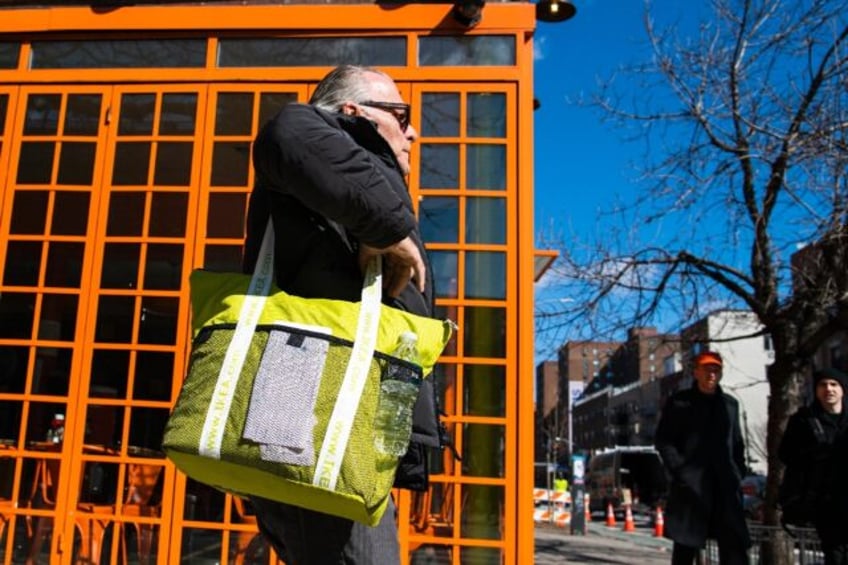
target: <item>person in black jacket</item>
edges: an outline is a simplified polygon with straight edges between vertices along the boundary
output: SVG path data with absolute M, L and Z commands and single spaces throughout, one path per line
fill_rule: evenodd
M 288 104 L 259 132 L 253 147 L 255 182 L 249 205 L 244 270 L 252 271 L 270 213 L 275 230 L 275 269 L 277 286 L 292 295 L 359 301 L 365 263 L 377 253 L 383 256 L 384 303 L 425 317 L 433 314 L 432 278 L 405 179 L 410 169 L 410 146 L 419 136 L 410 122 L 410 106 L 404 102 L 392 78 L 377 69 L 345 65 L 332 70 L 318 85 L 308 105 Z M 372 528 L 352 521 L 260 498 L 251 498 L 261 532 L 288 564 L 398 564 L 400 557 L 392 502 L 379 525 Z M 395 486 L 420 490 L 428 488 L 426 447 L 439 447 L 441 437 L 431 378 L 423 383 L 413 414 L 413 438 L 396 474 Z
M 664 535 L 674 541 L 672 565 L 691 565 L 708 538 L 717 539 L 721 565 L 747 565 L 747 549 L 750 545 L 750 535 L 745 521 L 740 484 L 745 469 L 744 446 L 739 423 L 739 408 L 736 400 L 722 391 L 719 385 L 723 364 L 721 356 L 717 352 L 705 351 L 696 356 L 693 369 L 694 383 L 692 388 L 680 391 L 671 396 L 663 409 L 655 437 L 656 447 L 671 478 L 671 483 L 666 510 Z
M 848 410 L 845 405 L 845 388 L 848 383 L 848 375 L 834 368 L 814 372 L 813 379 L 815 399 L 790 417 L 778 451 L 779 458 L 786 466 L 780 494 L 784 523 L 800 526 L 813 523 L 821 541 L 826 565 L 848 565 L 848 444 Z

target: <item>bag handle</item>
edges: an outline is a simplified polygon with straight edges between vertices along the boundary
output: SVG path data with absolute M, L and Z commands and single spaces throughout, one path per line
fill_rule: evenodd
M 363 286 L 356 334 L 350 360 L 347 366 L 338 397 L 345 400 L 335 404 L 317 461 L 313 484 L 334 490 L 337 482 L 347 444 L 375 348 L 381 310 L 382 286 L 382 264 L 380 256 L 375 256 L 367 265 Z M 203 456 L 219 460 L 227 420 L 239 377 L 245 361 L 251 340 L 269 294 L 274 276 L 274 232 L 272 219 L 269 217 L 257 260 L 232 339 L 225 354 L 202 429 L 198 451 Z

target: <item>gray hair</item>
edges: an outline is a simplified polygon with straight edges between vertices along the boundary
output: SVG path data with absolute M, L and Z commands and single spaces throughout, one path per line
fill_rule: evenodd
M 383 72 L 371 67 L 351 65 L 341 65 L 333 70 L 320 81 L 308 103 L 326 111 L 338 112 L 344 103 L 349 101 L 358 102 L 367 100 L 368 96 L 367 83 L 363 76 L 367 73 L 373 73 L 388 76 Z

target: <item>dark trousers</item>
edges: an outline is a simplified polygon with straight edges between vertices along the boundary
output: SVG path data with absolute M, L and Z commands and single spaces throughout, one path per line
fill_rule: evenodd
M 379 524 L 375 527 L 265 499 L 252 497 L 251 501 L 257 516 L 259 529 L 278 554 L 288 565 L 397 565 L 400 561 L 399 545 L 395 520 L 395 506 L 391 499 Z

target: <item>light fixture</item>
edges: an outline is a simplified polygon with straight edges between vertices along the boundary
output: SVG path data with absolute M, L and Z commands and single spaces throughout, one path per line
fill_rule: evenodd
M 463 26 L 467 28 L 471 28 L 475 26 L 481 21 L 482 17 L 483 8 L 485 4 L 485 0 L 457 0 L 454 4 L 451 13 L 452 17 Z
M 576 7 L 568 0 L 540 0 L 536 5 L 536 19 L 545 22 L 560 22 L 565 21 L 573 17 L 576 13 Z

